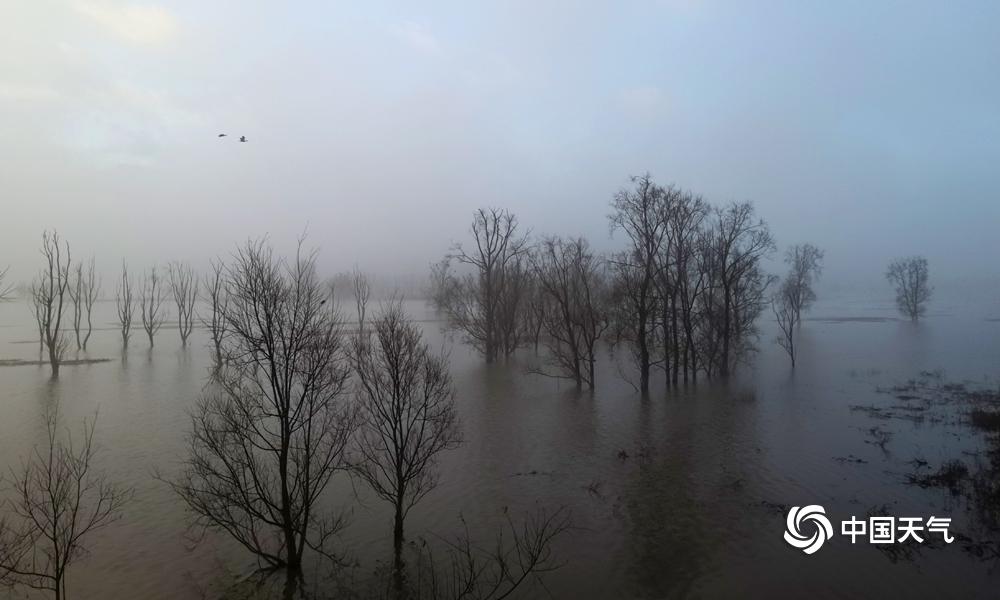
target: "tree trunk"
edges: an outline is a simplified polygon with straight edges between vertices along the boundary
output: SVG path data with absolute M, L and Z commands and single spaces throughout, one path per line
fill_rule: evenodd
M 647 316 L 644 309 L 640 312 L 637 335 L 637 340 L 639 348 L 640 374 L 640 392 L 645 395 L 649 393 L 649 373 L 650 369 L 649 352 L 647 341 Z
M 281 487 L 281 511 L 282 525 L 286 549 L 286 567 L 292 573 L 302 568 L 296 542 L 296 533 L 292 525 L 291 504 L 290 494 L 288 488 L 288 469 L 289 435 L 283 422 L 281 445 L 279 457 L 279 475 Z
M 53 342 L 48 344 L 49 355 L 50 365 L 51 365 L 52 377 L 58 377 L 60 367 L 58 353 L 56 346 L 57 342 Z
M 671 338 L 674 361 L 672 367 L 672 382 L 675 386 L 678 382 L 680 365 L 680 350 L 678 325 L 677 293 L 675 289 L 671 295 Z
M 288 570 L 286 573 L 286 577 L 283 592 L 283 600 L 293 600 L 298 592 L 299 582 L 301 576 L 299 572 Z
M 663 341 L 663 347 L 664 363 L 663 368 L 665 375 L 665 383 L 667 388 L 670 389 L 671 379 L 670 373 L 671 365 L 671 355 L 669 319 L 669 304 L 666 300 L 666 295 L 663 299 L 662 321 Z
M 731 324 L 731 294 L 728 286 L 724 286 L 724 300 L 722 342 L 722 355 L 719 364 L 719 374 L 724 378 L 729 375 L 729 360 L 730 346 Z
M 402 498 L 397 498 L 394 523 L 394 551 L 393 576 L 395 599 L 400 600 L 405 597 L 404 588 L 403 563 L 402 555 L 403 541 L 403 521 Z

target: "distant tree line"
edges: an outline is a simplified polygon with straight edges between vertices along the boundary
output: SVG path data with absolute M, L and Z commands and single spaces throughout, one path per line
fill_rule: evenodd
M 95 260 L 73 262 L 69 244 L 55 230 L 43 232 L 41 250 L 44 264 L 28 288 L 29 307 L 38 330 L 39 354 L 47 353 L 53 377 L 57 377 L 72 340 L 66 330 L 71 326 L 77 351 L 86 351 L 94 329 L 94 307 L 100 296 L 102 283 L 96 272 Z M 177 323 L 181 342 L 185 347 L 198 319 L 197 310 L 200 280 L 190 264 L 178 261 L 169 263 L 165 281 L 155 264 L 144 274 L 138 289 L 124 259 L 115 292 L 115 308 L 123 351 L 127 349 L 132 336 L 137 305 L 141 324 L 151 347 L 169 315 L 164 303 L 172 297 L 177 310 Z M 0 300 L 10 299 L 11 289 L 3 286 L 5 270 L 0 273 Z M 208 301 L 211 309 L 218 287 L 212 288 L 212 279 L 207 277 L 205 284 L 210 290 Z
M 765 272 L 763 263 L 777 248 L 768 226 L 747 201 L 715 207 L 694 192 L 658 184 L 648 175 L 631 178 L 632 185 L 618 191 L 611 201 L 610 230 L 624 241 L 622 250 L 603 255 L 594 254 L 585 238 L 533 237 L 507 209 L 485 208 L 475 212 L 470 230 L 471 244 L 458 243 L 430 269 L 430 299 L 446 318 L 449 327 L 480 352 L 488 363 L 507 357 L 523 346 L 545 347 L 545 361 L 533 372 L 574 381 L 578 386 L 595 387 L 594 363 L 601 343 L 626 358 L 630 368 L 619 371 L 643 393 L 648 392 L 652 373 L 661 371 L 668 387 L 703 377 L 725 377 L 754 354 L 758 337 L 757 321 L 765 308 L 771 306 L 780 334 L 776 340 L 795 365 L 795 337 L 803 316 L 816 299 L 815 285 L 822 272 L 824 252 L 808 242 L 790 247 L 784 257 L 789 270 L 784 280 Z M 896 287 L 899 311 L 916 321 L 924 312 L 930 293 L 926 259 L 916 257 L 894 261 L 886 277 Z
M 567 379 L 591 388 L 595 385 L 594 364 L 602 341 L 625 356 L 630 367 L 626 377 L 642 392 L 648 392 L 653 371 L 662 371 L 668 386 L 704 377 L 725 377 L 753 352 L 757 336 L 756 320 L 771 299 L 768 294 L 776 278 L 764 272 L 762 261 L 776 248 L 768 226 L 747 202 L 714 207 L 694 192 L 656 184 L 649 175 L 632 178 L 632 186 L 620 190 L 611 201 L 610 229 L 624 241 L 622 250 L 605 255 L 595 255 L 586 239 L 545 236 L 533 241 L 511 212 L 495 208 L 477 210 L 470 229 L 472 244 L 457 244 L 431 271 L 431 300 L 446 316 L 449 326 L 482 353 L 487 362 L 511 355 L 518 348 L 529 344 L 545 346 L 547 361 L 537 372 Z M 799 313 L 813 300 L 811 283 L 822 255 L 809 245 L 796 250 L 808 252 L 787 285 Z
M 543 362 L 531 369 L 535 373 L 574 381 L 578 386 L 595 387 L 597 357 L 603 344 L 625 360 L 618 371 L 640 391 L 648 393 L 653 372 L 661 372 L 668 387 L 703 377 L 725 377 L 754 353 L 758 337 L 757 320 L 769 304 L 780 332 L 776 341 L 796 364 L 795 336 L 803 315 L 816 299 L 815 284 L 822 272 L 824 252 L 808 242 L 789 247 L 784 258 L 789 270 L 784 280 L 764 272 L 763 261 L 776 249 L 770 230 L 748 201 L 714 207 L 694 192 L 656 184 L 649 175 L 632 178 L 632 186 L 619 190 L 611 201 L 610 230 L 625 242 L 619 251 L 597 255 L 585 238 L 531 237 L 511 212 L 496 207 L 477 210 L 470 228 L 472 244 L 455 244 L 442 260 L 431 266 L 429 295 L 434 305 L 446 315 L 448 325 L 492 363 L 526 346 L 545 349 Z M 213 272 L 201 279 L 188 263 L 169 262 L 166 282 L 154 264 L 143 276 L 138 287 L 124 260 L 114 297 L 123 352 L 131 340 L 137 308 L 150 348 L 168 316 L 167 299 L 173 299 L 181 344 L 185 347 L 197 321 L 209 331 L 217 370 L 223 365 L 222 341 L 228 326 L 220 316 L 226 305 L 222 262 L 213 262 Z M 93 331 L 93 309 L 102 288 L 93 261 L 73 263 L 69 245 L 56 231 L 42 233 L 43 267 L 29 288 L 30 307 L 38 330 L 39 354 L 46 352 L 55 377 L 71 343 L 64 333 L 64 315 L 68 309 L 77 349 L 85 352 Z M 932 291 L 926 258 L 915 256 L 892 261 L 885 276 L 894 287 L 899 312 L 915 321 L 925 314 Z M 371 285 L 357 268 L 332 278 L 330 289 L 348 288 L 358 299 L 358 328 L 363 327 Z M 0 299 L 9 298 L 11 288 L 1 287 Z M 208 307 L 199 313 L 198 300 Z

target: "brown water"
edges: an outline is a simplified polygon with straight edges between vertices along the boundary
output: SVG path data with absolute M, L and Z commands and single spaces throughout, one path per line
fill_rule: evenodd
M 953 546 L 925 549 L 916 559 L 893 562 L 867 543 L 854 546 L 838 534 L 813 557 L 785 544 L 783 506 L 822 503 L 839 531 L 839 520 L 885 504 L 897 516 L 951 515 L 956 533 L 966 528 L 965 506 L 945 491 L 904 485 L 903 477 L 913 456 L 924 456 L 933 466 L 981 443 L 979 436 L 948 423 L 876 422 L 849 406 L 893 402 L 874 388 L 906 380 L 922 370 L 944 369 L 948 379 L 978 381 L 1000 374 L 1000 325 L 996 306 L 940 301 L 920 325 L 896 320 L 891 303 L 844 297 L 818 303 L 801 329 L 799 363 L 793 374 L 773 338 L 773 324 L 764 317 L 759 355 L 729 385 L 703 383 L 643 400 L 621 381 L 611 360 L 601 365 L 596 393 L 579 392 L 566 383 L 524 374 L 531 352 L 508 364 L 484 365 L 467 347 L 447 341 L 433 312 L 418 301 L 407 307 L 423 324 L 430 343 L 450 349 L 465 444 L 442 459 L 441 485 L 412 512 L 406 528 L 410 535 L 455 533 L 461 515 L 486 542 L 504 507 L 519 515 L 537 506 L 570 508 L 576 528 L 557 541 L 556 553 L 565 565 L 523 596 L 564 598 L 775 597 L 994 596 L 999 579 L 987 564 Z M 94 537 L 90 555 L 70 570 L 69 587 L 76 598 L 195 598 L 230 573 L 247 572 L 254 561 L 223 538 L 211 538 L 191 550 L 183 506 L 152 473 L 173 474 L 182 457 L 190 410 L 205 381 L 209 359 L 202 331 L 184 351 L 175 330 L 165 326 L 150 352 L 140 330 L 124 358 L 113 324 L 113 302 L 99 304 L 101 330 L 94 332 L 88 357 L 114 359 L 110 362 L 63 367 L 59 380 L 51 382 L 47 366 L 0 367 L 0 462 L 8 466 L 44 438 L 43 404 L 59 398 L 70 425 L 100 409 L 97 437 L 102 447 L 99 466 L 137 491 L 122 520 Z M 347 479 L 336 480 L 332 501 L 354 511 L 342 545 L 370 573 L 376 558 L 387 558 L 392 526 L 387 508 L 363 494 L 356 499 Z M 37 359 L 37 340 L 26 304 L 0 304 L 0 359 Z M 884 451 L 867 442 L 866 430 L 878 423 L 895 433 Z M 860 457 L 865 463 L 838 461 L 836 457 Z

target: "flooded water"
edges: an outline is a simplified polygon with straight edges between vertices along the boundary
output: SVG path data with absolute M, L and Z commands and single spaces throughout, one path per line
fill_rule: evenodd
M 822 504 L 834 522 L 875 509 L 899 516 L 951 516 L 955 533 L 970 527 L 965 505 L 945 490 L 906 485 L 904 475 L 918 455 L 934 466 L 982 443 L 975 433 L 946 422 L 877 421 L 850 406 L 891 404 L 893 399 L 875 389 L 907 380 L 923 370 L 943 370 L 949 380 L 995 385 L 1000 368 L 1000 312 L 995 304 L 937 301 L 927 319 L 918 324 L 898 320 L 890 300 L 843 295 L 818 302 L 801 329 L 798 367 L 793 372 L 776 344 L 769 313 L 762 320 L 760 350 L 753 363 L 729 384 L 704 383 L 665 393 L 659 384 L 646 400 L 619 378 L 611 359 L 601 364 L 596 392 L 578 392 L 569 384 L 524 373 L 531 351 L 508 364 L 486 365 L 465 346 L 449 342 L 433 312 L 421 302 L 408 302 L 408 310 L 423 324 L 429 343 L 449 349 L 465 443 L 442 460 L 440 486 L 415 508 L 406 524 L 409 536 L 455 533 L 463 516 L 474 534 L 488 542 L 505 506 L 516 516 L 538 507 L 568 507 L 576 527 L 557 541 L 555 551 L 564 566 L 524 592 L 525 597 L 585 598 L 780 597 L 795 589 L 795 597 L 903 596 L 920 597 L 994 596 L 999 580 L 992 564 L 971 556 L 957 545 L 927 548 L 911 559 L 894 561 L 874 547 L 836 534 L 818 553 L 809 557 L 783 541 L 785 509 L 793 505 Z M 57 381 L 51 381 L 48 366 L 0 366 L 0 458 L 5 470 L 44 438 L 43 407 L 58 398 L 69 426 L 98 411 L 99 466 L 137 491 L 122 520 L 97 534 L 87 556 L 70 570 L 69 589 L 77 598 L 198 598 L 225 574 L 252 569 L 253 559 L 224 538 L 210 538 L 192 548 L 182 504 L 154 474 L 173 474 L 182 460 L 191 409 L 204 385 L 210 360 L 202 331 L 182 350 L 176 330 L 165 325 L 151 351 L 139 330 L 124 358 L 113 322 L 113 303 L 102 302 L 88 356 L 112 361 L 64 367 Z M 353 512 L 341 546 L 369 572 L 378 558 L 388 558 L 392 524 L 388 508 L 340 478 L 330 501 Z M 0 359 L 38 359 L 34 324 L 25 303 L 0 304 Z M 869 430 L 878 424 L 892 433 L 884 450 L 872 442 Z

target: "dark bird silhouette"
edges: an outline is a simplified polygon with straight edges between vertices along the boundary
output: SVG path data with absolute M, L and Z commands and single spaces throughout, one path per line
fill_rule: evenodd
M 247 142 L 247 138 L 245 136 L 241 136 L 239 140 L 241 142 Z
M 224 133 L 221 133 L 217 135 L 220 138 L 225 137 L 228 135 Z

